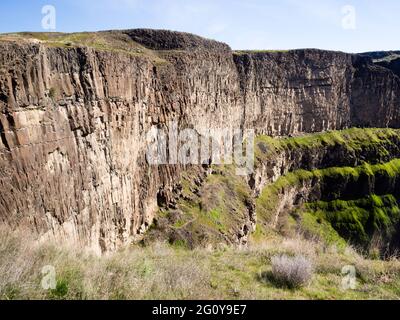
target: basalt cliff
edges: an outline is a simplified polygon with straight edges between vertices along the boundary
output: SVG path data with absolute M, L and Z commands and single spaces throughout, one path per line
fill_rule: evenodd
M 216 237 L 218 242 L 243 243 L 256 228 L 257 222 L 277 229 L 281 217 L 302 204 L 346 198 L 354 200 L 374 194 L 380 187 L 382 196 L 397 193 L 399 180 L 390 174 L 386 175 L 374 167 L 369 171 L 363 167 L 365 161 L 372 166 L 388 163 L 400 155 L 399 135 L 396 129 L 400 127 L 400 82 L 397 59 L 382 63 L 372 56 L 323 51 L 311 49 L 269 52 L 234 52 L 225 44 L 184 33 L 138 29 L 133 30 L 70 34 L 25 33 L 0 35 L 0 223 L 10 225 L 13 229 L 28 228 L 44 239 L 54 238 L 92 248 L 99 252 L 114 250 L 126 243 L 167 235 L 169 241 L 184 240 L 191 245 L 202 244 Z M 146 158 L 146 134 L 153 126 L 168 129 L 173 121 L 181 128 L 229 128 L 254 129 L 258 137 L 256 167 L 253 174 L 243 179 L 209 166 L 151 165 Z M 277 146 L 262 139 L 300 139 L 305 134 L 352 128 L 393 128 L 388 132 L 357 132 L 365 138 L 364 142 L 349 133 L 324 143 L 310 141 L 311 145 L 304 146 L 299 142 Z M 306 171 L 295 184 L 279 183 L 279 201 L 269 194 L 267 202 L 262 195 L 283 177 L 299 170 Z M 320 172 L 336 166 L 358 168 L 358 183 L 352 178 L 332 179 L 332 172 L 324 174 Z M 210 224 L 219 220 L 215 234 L 203 231 L 211 226 L 205 222 L 199 227 L 187 227 L 201 220 L 201 212 L 209 213 Z M 224 192 L 216 205 L 219 211 L 212 207 L 210 198 L 219 192 Z M 363 190 L 355 197 L 354 188 Z M 187 218 L 183 200 L 190 214 Z M 371 173 L 379 172 L 370 180 Z M 353 235 L 343 235 L 353 240 Z

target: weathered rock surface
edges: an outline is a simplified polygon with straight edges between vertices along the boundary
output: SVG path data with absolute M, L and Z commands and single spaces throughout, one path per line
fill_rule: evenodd
M 388 162 L 393 159 L 400 158 L 400 136 L 395 134 L 378 143 L 372 143 L 361 147 L 353 148 L 346 144 L 351 141 L 344 142 L 340 144 L 325 145 L 313 147 L 284 148 L 273 152 L 262 142 L 257 143 L 258 148 L 265 151 L 257 160 L 254 172 L 248 176 L 249 183 L 256 197 L 259 195 L 266 186 L 275 182 L 281 177 L 291 172 L 298 170 L 305 170 L 310 171 L 318 169 L 325 169 L 335 167 L 357 167 L 364 163 L 375 164 Z
M 140 238 L 152 222 L 157 210 L 157 200 L 168 201 L 182 168 L 178 166 L 150 166 L 146 160 L 146 134 L 152 125 L 167 127 L 171 121 L 178 121 L 180 128 L 255 128 L 257 132 L 273 135 L 285 135 L 345 128 L 351 126 L 400 126 L 399 79 L 391 70 L 373 64 L 370 59 L 342 53 L 313 50 L 296 50 L 287 52 L 245 53 L 233 53 L 226 45 L 187 34 L 148 30 L 128 30 L 114 33 L 126 37 L 151 50 L 158 60 L 146 53 L 134 54 L 108 49 L 75 45 L 71 47 L 50 45 L 39 41 L 0 39 L 0 220 L 14 227 L 27 226 L 44 237 L 53 237 L 91 247 L 99 252 L 114 249 L 125 243 Z

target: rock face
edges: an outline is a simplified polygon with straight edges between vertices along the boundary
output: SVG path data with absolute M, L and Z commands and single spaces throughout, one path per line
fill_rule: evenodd
M 149 30 L 128 30 L 110 33 L 136 43 L 144 48 L 136 54 L 95 47 L 55 45 L 40 41 L 0 39 L 0 220 L 14 228 L 27 226 L 45 238 L 53 237 L 90 247 L 99 252 L 116 249 L 123 244 L 140 238 L 152 222 L 160 202 L 167 202 L 183 168 L 179 166 L 150 166 L 146 160 L 146 134 L 153 125 L 167 129 L 171 121 L 176 121 L 181 128 L 255 128 L 256 132 L 275 136 L 338 129 L 354 126 L 400 127 L 399 77 L 389 69 L 373 64 L 370 58 L 342 53 L 313 50 L 298 50 L 286 52 L 233 53 L 227 45 L 188 34 Z
M 366 59 L 361 57 L 356 57 L 354 64 L 356 68 L 352 85 L 351 100 L 351 124 L 355 126 L 398 127 L 400 116 L 398 107 L 400 104 L 400 78 L 391 70 L 372 63 L 370 59 Z
M 347 54 L 314 50 L 294 50 L 296 51 L 267 53 L 245 54 L 235 55 L 235 61 L 238 67 L 246 112 L 246 121 L 249 126 L 254 126 L 261 133 L 272 135 L 283 135 L 296 134 L 302 132 L 316 132 L 330 129 L 346 127 L 350 125 L 350 114 L 351 84 L 355 70 L 352 64 L 353 57 Z
M 390 162 L 393 159 L 400 158 L 400 138 L 397 134 L 386 137 L 381 143 L 364 146 L 357 148 L 352 148 L 348 145 L 353 142 L 348 141 L 341 144 L 323 145 L 324 146 L 301 148 L 290 148 L 282 149 L 269 156 L 269 147 L 263 147 L 264 143 L 259 142 L 257 147 L 267 151 L 257 162 L 253 174 L 249 175 L 249 184 L 256 197 L 262 192 L 265 187 L 275 182 L 281 177 L 291 172 L 298 170 L 305 170 L 310 171 L 318 169 L 324 169 L 338 167 L 356 167 L 360 166 L 364 163 L 374 164 Z
M 344 128 L 352 126 L 398 127 L 400 123 L 399 107 L 400 103 L 399 77 L 391 70 L 374 64 L 370 58 L 341 53 L 316 50 L 295 50 L 288 52 L 281 52 L 246 54 L 235 55 L 235 61 L 239 71 L 246 115 L 246 123 L 251 127 L 257 128 L 259 133 L 271 135 L 287 135 L 305 132 L 314 132 Z

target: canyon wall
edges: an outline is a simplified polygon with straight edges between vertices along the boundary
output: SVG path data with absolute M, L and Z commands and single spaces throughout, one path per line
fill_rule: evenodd
M 239 53 L 233 56 L 240 76 L 242 94 L 246 116 L 245 120 L 249 127 L 256 128 L 259 133 L 271 135 L 290 135 L 305 132 L 317 132 L 354 126 L 367 127 L 399 127 L 400 123 L 399 107 L 400 103 L 400 85 L 399 77 L 391 70 L 374 64 L 370 58 L 337 52 L 330 52 L 318 50 L 295 50 L 286 52 Z
M 373 64 L 370 58 L 342 53 L 316 50 L 297 50 L 285 52 L 233 53 L 227 45 L 188 34 L 149 30 L 129 30 L 110 33 L 121 35 L 151 51 L 132 54 L 116 50 L 75 45 L 71 47 L 51 45 L 30 39 L 0 40 L 0 220 L 14 228 L 29 227 L 45 239 L 52 237 L 90 247 L 99 252 L 114 250 L 123 244 L 140 238 L 151 224 L 160 202 L 168 202 L 183 166 L 150 166 L 146 160 L 146 134 L 153 125 L 166 129 L 175 120 L 181 128 L 254 128 L 257 133 L 278 136 L 345 128 L 352 126 L 400 127 L 399 78 L 390 70 Z

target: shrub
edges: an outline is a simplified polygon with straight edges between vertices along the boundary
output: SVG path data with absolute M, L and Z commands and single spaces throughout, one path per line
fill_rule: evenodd
M 299 288 L 309 283 L 312 277 L 313 273 L 313 267 L 312 263 L 308 259 L 301 255 L 290 257 L 286 255 L 281 255 L 272 257 L 271 261 L 272 265 L 272 277 L 274 281 L 277 285 L 286 287 L 291 288 Z
M 49 89 L 49 96 L 52 100 L 53 99 L 56 97 L 57 93 L 57 92 L 56 88 L 52 87 Z

